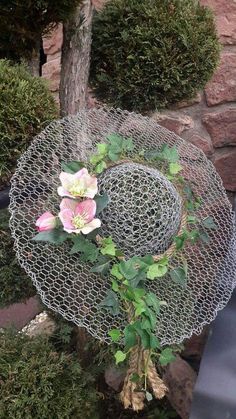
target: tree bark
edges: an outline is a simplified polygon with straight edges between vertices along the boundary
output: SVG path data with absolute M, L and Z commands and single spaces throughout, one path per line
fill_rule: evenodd
M 90 63 L 90 56 L 92 32 L 92 25 L 93 9 L 92 0 L 84 0 L 76 9 L 73 15 L 68 19 L 63 28 L 62 64 L 61 70 L 60 93 L 60 99 L 61 115 L 63 116 L 76 113 L 80 110 L 86 107 L 87 101 L 87 92 Z
M 36 48 L 32 51 L 32 54 L 27 64 L 28 64 L 29 72 L 34 76 L 40 77 L 40 47 L 41 39 L 39 38 Z

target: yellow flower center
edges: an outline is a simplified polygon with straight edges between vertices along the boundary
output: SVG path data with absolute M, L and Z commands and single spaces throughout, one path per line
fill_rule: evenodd
M 85 193 L 85 188 L 81 185 L 82 184 L 78 181 L 74 183 L 69 190 L 69 192 L 70 192 L 72 196 L 79 196 L 83 197 Z
M 73 220 L 73 224 L 75 228 L 79 229 L 84 227 L 85 226 L 85 222 L 84 218 L 80 215 L 78 215 L 74 217 Z

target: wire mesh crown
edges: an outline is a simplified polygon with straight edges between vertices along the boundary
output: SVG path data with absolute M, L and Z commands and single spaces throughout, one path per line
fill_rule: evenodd
M 156 333 L 162 344 L 178 343 L 187 337 L 202 330 L 203 325 L 211 321 L 228 300 L 235 284 L 236 273 L 235 252 L 236 248 L 234 218 L 231 208 L 220 179 L 211 163 L 206 158 L 203 152 L 157 124 L 154 120 L 136 114 L 118 110 L 101 108 L 82 112 L 75 116 L 53 122 L 39 135 L 19 161 L 18 167 L 12 181 L 10 210 L 11 214 L 11 227 L 18 259 L 32 279 L 44 303 L 78 325 L 86 327 L 90 333 L 101 340 L 108 341 L 107 333 L 113 327 L 121 327 L 125 320 L 122 313 L 116 316 L 106 313 L 100 304 L 110 286 L 110 282 L 91 272 L 91 266 L 82 262 L 76 255 L 69 255 L 68 243 L 58 246 L 47 243 L 37 243 L 32 241 L 35 231 L 35 221 L 45 211 L 58 212 L 59 206 L 57 191 L 59 175 L 61 171 L 61 162 L 74 160 L 87 161 L 96 148 L 96 144 L 103 141 L 110 132 L 133 138 L 136 153 L 142 150 L 159 149 L 165 144 L 176 147 L 180 157 L 184 178 L 192 182 L 194 193 L 201 198 L 201 205 L 197 212 L 199 218 L 212 216 L 218 228 L 210 233 L 210 243 L 204 244 L 190 245 L 183 249 L 183 253 L 188 265 L 188 275 L 186 288 L 181 287 L 172 281 L 168 274 L 164 277 L 148 283 L 148 287 L 162 300 L 167 301 L 167 306 L 162 309 L 157 326 Z M 182 198 L 171 182 L 158 169 L 158 164 L 154 167 L 129 161 L 110 168 L 98 178 L 99 192 L 106 192 L 111 200 L 101 215 L 102 224 L 101 235 L 111 235 L 119 248 L 122 248 L 126 256 L 163 253 L 171 244 L 180 227 L 182 212 Z M 176 255 L 171 258 L 171 266 L 178 266 L 181 256 Z

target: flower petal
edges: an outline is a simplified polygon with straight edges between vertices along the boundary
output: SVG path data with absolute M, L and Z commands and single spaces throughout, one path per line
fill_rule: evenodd
M 63 209 L 63 210 L 59 212 L 59 217 L 63 225 L 63 229 L 68 232 L 72 232 L 75 230 L 74 226 L 72 222 L 74 214 L 72 210 L 70 209 Z
M 96 218 L 94 219 L 89 223 L 84 226 L 81 230 L 82 233 L 84 234 L 88 234 L 97 228 L 99 228 L 101 225 L 101 220 Z
M 68 196 L 68 197 L 72 197 L 72 196 L 68 191 L 63 188 L 63 186 L 59 186 L 61 187 L 58 187 L 57 192 L 59 196 L 63 197 Z
M 86 176 L 88 176 L 88 170 L 85 168 L 83 168 L 77 172 L 74 174 L 73 173 L 74 179 L 75 180 L 76 178 L 76 180 Z
M 89 223 L 94 217 L 96 213 L 96 203 L 94 200 L 90 199 L 84 201 L 83 202 L 77 203 L 75 210 L 75 215 L 79 215 L 84 218 L 85 223 Z
M 74 174 L 72 174 L 65 172 L 61 172 L 59 176 L 59 178 L 64 189 L 67 190 L 68 190 L 73 183 L 74 181 Z
M 47 211 L 48 212 L 43 213 L 37 220 L 36 222 L 36 226 L 40 232 L 44 231 L 48 231 L 54 229 L 56 226 L 56 217 L 51 213 Z
M 91 176 L 88 180 L 86 184 L 86 197 L 93 198 L 97 194 L 98 190 L 97 182 L 97 178 L 93 176 Z
M 78 202 L 72 199 L 66 198 L 62 199 L 62 200 L 60 204 L 60 209 L 61 211 L 66 209 L 70 209 L 74 214 L 75 212 L 75 210 L 78 204 Z

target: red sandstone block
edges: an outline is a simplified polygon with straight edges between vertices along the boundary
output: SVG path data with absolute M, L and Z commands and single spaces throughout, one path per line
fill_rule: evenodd
M 230 147 L 228 148 L 222 149 L 217 152 L 214 156 L 213 162 L 217 171 L 221 177 L 223 181 L 223 183 L 226 189 L 230 191 L 236 191 L 236 147 Z
M 230 52 L 223 52 L 220 64 L 213 77 L 207 85 L 205 89 L 207 104 L 211 106 L 222 103 L 236 100 L 236 53 Z
M 203 121 L 211 137 L 214 147 L 219 147 L 231 145 L 236 145 L 236 107 L 233 107 L 215 112 L 204 114 Z M 236 160 L 235 163 L 236 166 Z

